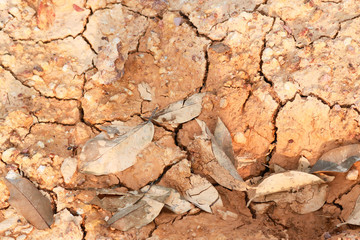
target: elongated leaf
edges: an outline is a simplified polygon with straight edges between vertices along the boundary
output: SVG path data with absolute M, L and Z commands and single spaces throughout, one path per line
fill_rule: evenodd
M 154 220 L 158 216 L 164 205 L 164 203 L 159 202 L 146 197 L 145 197 L 135 204 L 119 210 L 118 212 L 113 215 L 113 217 L 108 220 L 108 224 L 117 229 L 122 231 L 126 231 L 132 228 L 140 228 L 148 224 Z
M 154 116 L 153 120 L 159 123 L 167 123 L 175 126 L 178 124 L 187 122 L 196 117 L 201 113 L 202 105 L 202 99 L 205 94 L 203 93 L 198 93 L 189 97 L 188 99 L 179 101 L 171 104 L 166 108 L 160 111 Z
M 315 172 L 347 172 L 352 166 L 356 162 L 360 161 L 360 144 L 352 144 L 350 145 L 342 146 L 331 150 L 322 155 L 320 158 L 311 169 L 310 172 L 314 173 Z
M 132 195 L 130 194 L 126 196 L 120 196 L 112 195 L 101 198 L 101 199 L 97 196 L 89 203 L 94 204 L 106 210 L 114 212 L 119 210 L 120 209 L 125 208 L 128 206 L 134 205 L 137 202 L 144 196 L 140 195 Z
M 233 148 L 231 135 L 229 131 L 225 125 L 219 117 L 218 119 L 214 133 L 214 135 L 215 141 L 217 145 L 227 156 L 232 162 L 233 163 L 235 163 L 235 160 Z
M 9 172 L 5 178 L 5 183 L 10 191 L 10 197 L 9 201 L 10 205 L 14 207 L 20 214 L 24 216 L 27 221 L 28 221 L 38 229 L 46 229 L 50 227 L 54 220 L 50 201 L 43 195 L 41 193 L 30 181 L 22 177 L 18 174 L 13 171 L 9 171 Z
M 324 183 L 324 181 L 318 177 L 314 175 L 303 172 L 297 171 L 291 171 L 287 172 L 274 174 L 269 177 L 265 178 L 256 188 L 249 191 L 249 195 L 250 199 L 247 205 L 249 205 L 252 200 L 258 197 L 267 195 L 275 193 L 288 191 L 292 189 L 297 189 L 309 185 Z
M 230 134 L 225 126 L 222 121 L 218 118 L 217 129 L 215 132 L 217 137 L 214 136 L 203 121 L 196 119 L 196 120 L 203 132 L 203 135 L 211 139 L 212 151 L 219 165 L 227 171 L 230 176 L 228 177 L 224 176 L 224 173 L 220 174 L 223 176 L 218 176 L 222 171 L 213 167 L 211 167 L 213 174 L 211 176 L 221 185 L 228 188 L 241 191 L 245 191 L 247 188 L 246 184 L 238 173 L 234 165 L 232 160 L 230 160 L 234 158 L 232 147 L 231 138 Z M 208 165 L 212 165 L 211 161 Z M 227 152 L 230 156 L 226 155 Z M 220 139 L 225 138 L 227 139 Z
M 149 121 L 132 128 L 131 130 L 124 134 L 111 139 L 103 132 L 86 142 L 85 146 L 84 146 L 80 155 L 80 171 L 86 173 L 97 175 L 103 175 L 113 173 L 120 172 L 130 167 L 135 164 L 137 154 L 147 146 L 152 141 L 154 133 L 154 125 Z
M 130 205 L 118 210 L 108 221 L 107 223 L 110 225 L 122 218 L 134 211 L 140 208 L 145 206 L 146 202 L 145 201 L 141 201 L 133 205 Z

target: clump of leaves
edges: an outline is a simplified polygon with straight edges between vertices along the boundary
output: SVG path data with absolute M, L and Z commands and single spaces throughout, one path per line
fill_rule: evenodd
M 90 202 L 108 211 L 115 212 L 113 216 L 107 221 L 108 225 L 122 231 L 126 231 L 132 228 L 140 228 L 150 223 L 159 215 L 164 206 L 172 211 L 181 214 L 187 212 L 194 207 L 188 202 L 180 197 L 180 194 L 176 192 L 176 190 L 170 188 L 154 185 L 156 186 L 147 186 L 142 188 L 140 192 L 131 192 L 125 193 L 106 191 L 99 191 L 99 194 Z
M 213 135 L 209 129 L 203 121 L 196 119 L 197 122 L 202 130 L 202 137 L 211 141 L 212 152 L 219 166 L 209 166 L 214 164 L 212 162 L 208 163 L 211 177 L 217 182 L 221 185 L 227 188 L 240 191 L 246 191 L 248 187 L 241 177 L 238 173 L 234 165 L 235 159 L 233 151 L 232 140 L 230 133 L 219 117 L 218 119 L 214 133 Z

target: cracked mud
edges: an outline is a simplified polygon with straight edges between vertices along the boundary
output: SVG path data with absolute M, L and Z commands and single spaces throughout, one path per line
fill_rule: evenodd
M 125 122 L 126 126 L 135 126 L 151 115 L 155 108 L 163 109 L 170 104 L 198 93 L 205 93 L 199 118 L 213 131 L 219 116 L 230 132 L 236 158 L 235 167 L 242 178 L 251 182 L 275 172 L 280 168 L 288 170 L 297 169 L 300 158 L 306 158 L 311 166 L 327 151 L 339 146 L 356 143 L 360 140 L 359 30 L 360 5 L 356 0 L 344 1 L 299 1 L 261 0 L 243 1 L 227 0 L 223 1 L 97 0 L 8 0 L 0 3 L 0 176 L 6 175 L 8 165 L 14 166 L 51 200 L 55 215 L 55 220 L 50 230 L 37 230 L 9 205 L 9 190 L 0 179 L 0 237 L 7 240 L 42 239 L 312 239 L 359 238 L 358 228 L 350 225 L 335 227 L 349 216 L 360 193 L 358 178 L 350 180 L 340 173 L 328 185 L 326 201 L 322 208 L 314 212 L 303 214 L 296 213 L 288 204 L 280 204 L 274 201 L 246 206 L 249 196 L 244 192 L 227 189 L 217 184 L 211 176 L 218 167 L 208 155 L 209 144 L 195 137 L 202 133 L 195 119 L 174 127 L 155 123 L 154 142 L 142 152 L 135 165 L 119 173 L 100 176 L 81 173 L 77 168 L 79 154 L 84 143 L 99 133 L 102 127 L 111 122 Z M 146 185 L 155 182 L 183 193 L 188 191 L 197 180 L 220 194 L 212 203 L 222 202 L 223 207 L 212 214 L 193 208 L 185 214 L 175 214 L 164 209 L 154 221 L 144 227 L 123 232 L 107 226 L 106 222 L 112 213 L 90 203 L 98 188 L 116 188 L 122 191 L 137 190 Z

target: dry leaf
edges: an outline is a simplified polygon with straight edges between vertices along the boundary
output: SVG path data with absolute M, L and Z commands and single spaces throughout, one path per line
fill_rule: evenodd
M 263 203 L 270 202 L 275 202 L 278 204 L 285 203 L 289 203 L 292 210 L 297 213 L 301 214 L 305 214 L 316 211 L 321 208 L 324 204 L 326 200 L 327 188 L 329 187 L 325 184 L 318 184 L 316 185 L 308 185 L 294 192 L 281 192 L 259 197 L 253 200 L 253 202 L 259 202 Z
M 112 139 L 105 133 L 103 132 L 86 142 L 85 146 L 84 146 L 80 155 L 80 171 L 84 173 L 88 173 L 96 175 L 103 175 L 113 173 L 120 172 L 130 167 L 135 164 L 137 154 L 147 146 L 152 141 L 154 133 L 154 125 L 149 121 L 137 126 L 125 133 Z
M 98 206 L 106 210 L 113 212 L 117 211 L 120 209 L 127 208 L 125 207 L 133 205 L 137 202 L 144 196 L 140 195 L 136 195 L 128 194 L 123 196 L 119 195 L 104 195 L 103 197 L 100 195 L 96 196 L 90 203 Z
M 204 178 L 200 177 L 199 175 L 195 175 L 193 174 L 190 178 L 190 182 L 193 187 L 185 192 L 185 199 L 194 204 L 194 205 L 207 212 L 212 213 L 212 211 L 211 207 L 214 206 L 222 206 L 222 201 L 217 191 L 213 185 Z
M 196 117 L 201 113 L 202 105 L 202 99 L 205 94 L 203 93 L 196 93 L 185 100 L 181 100 L 171 104 L 166 108 L 162 110 L 155 114 L 153 120 L 159 123 L 167 123 L 175 127 L 179 124 L 187 122 Z
M 360 144 L 352 144 L 333 149 L 323 154 L 320 158 L 310 170 L 311 173 L 318 172 L 347 172 L 352 166 L 356 162 L 360 160 Z
M 215 165 L 210 167 L 212 171 L 211 177 L 221 185 L 227 188 L 240 191 L 246 191 L 248 187 L 239 174 L 233 164 L 234 158 L 231 137 L 229 132 L 221 120 L 219 118 L 218 120 L 215 131 L 216 136 L 213 135 L 203 121 L 196 119 L 197 122 L 202 130 L 204 136 L 211 139 L 212 152 L 215 158 L 220 166 L 217 168 L 216 163 L 210 162 L 209 161 L 208 165 Z M 221 166 L 225 171 L 219 168 Z M 206 146 L 204 145 L 201 147 L 206 148 Z
M 142 193 L 147 191 L 146 196 L 154 200 L 156 200 L 165 203 L 165 207 L 171 211 L 177 214 L 182 214 L 194 208 L 193 205 L 181 197 L 180 193 L 178 192 L 174 189 L 162 186 L 157 186 L 157 185 L 150 187 L 151 186 L 146 186 L 141 189 Z
M 294 189 L 298 189 L 307 185 L 311 185 L 324 183 L 324 181 L 318 177 L 314 175 L 298 171 L 291 171 L 287 172 L 274 174 L 269 177 L 265 179 L 254 189 L 249 190 L 249 195 L 250 199 L 247 205 L 249 205 L 255 198 L 275 193 L 288 191 Z
M 122 231 L 126 231 L 132 228 L 139 228 L 146 225 L 155 219 L 158 215 L 163 207 L 165 206 L 176 213 L 183 213 L 188 211 L 193 208 L 191 204 L 180 198 L 180 194 L 175 191 L 174 189 L 161 186 L 145 186 L 140 191 L 144 193 L 132 192 L 124 193 L 109 189 L 97 190 L 98 194 L 90 203 L 112 212 L 117 212 L 108 220 L 108 224 L 117 229 Z M 174 197 L 175 193 L 179 194 Z
M 213 144 L 216 144 L 226 155 L 232 162 L 233 164 L 235 163 L 235 159 L 233 149 L 231 134 L 225 125 L 220 118 L 218 118 L 214 133 L 214 138 L 215 140 Z M 236 177 L 234 178 L 238 177 L 241 179 L 241 177 L 236 173 Z M 206 127 L 207 131 L 209 131 L 208 127 L 207 129 Z
M 132 228 L 140 228 L 148 224 L 154 220 L 158 216 L 164 205 L 164 203 L 159 202 L 150 198 L 144 197 L 142 199 L 133 205 L 131 205 L 120 210 L 116 213 L 108 220 L 108 224 L 117 229 L 122 231 L 126 231 Z
M 117 229 L 122 231 L 126 231 L 134 227 L 139 228 L 146 225 L 152 221 L 160 212 L 164 205 L 163 203 L 157 201 L 147 197 L 145 193 L 141 194 L 134 192 L 123 193 L 109 189 L 104 191 L 98 191 L 99 194 L 89 203 L 94 204 L 106 210 L 111 211 L 116 213 L 109 219 L 107 223 L 113 227 Z
M 50 227 L 54 220 L 50 201 L 43 195 L 41 193 L 30 181 L 22 177 L 18 174 L 13 171 L 9 171 L 9 172 L 5 178 L 5 183 L 9 189 L 10 193 L 10 197 L 9 201 L 10 205 L 16 209 L 28 221 L 38 229 L 46 229 Z
M 337 227 L 339 227 L 346 224 L 360 225 L 360 196 L 359 196 L 356 201 L 355 207 L 354 208 L 352 212 L 346 221 L 346 222 L 338 224 Z

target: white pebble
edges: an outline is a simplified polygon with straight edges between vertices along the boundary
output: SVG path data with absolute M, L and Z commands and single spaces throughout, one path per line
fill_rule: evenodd
M 43 173 L 46 168 L 46 166 L 40 165 L 37 170 L 39 173 Z
M 237 132 L 234 137 L 234 141 L 237 143 L 241 144 L 245 144 L 247 140 L 245 136 L 242 132 Z
M 44 148 L 45 146 L 45 145 L 42 141 L 38 141 L 37 144 L 40 148 Z
M 347 180 L 353 180 L 351 181 L 357 180 L 359 172 L 357 171 L 359 170 L 353 169 L 349 171 L 346 177 Z

